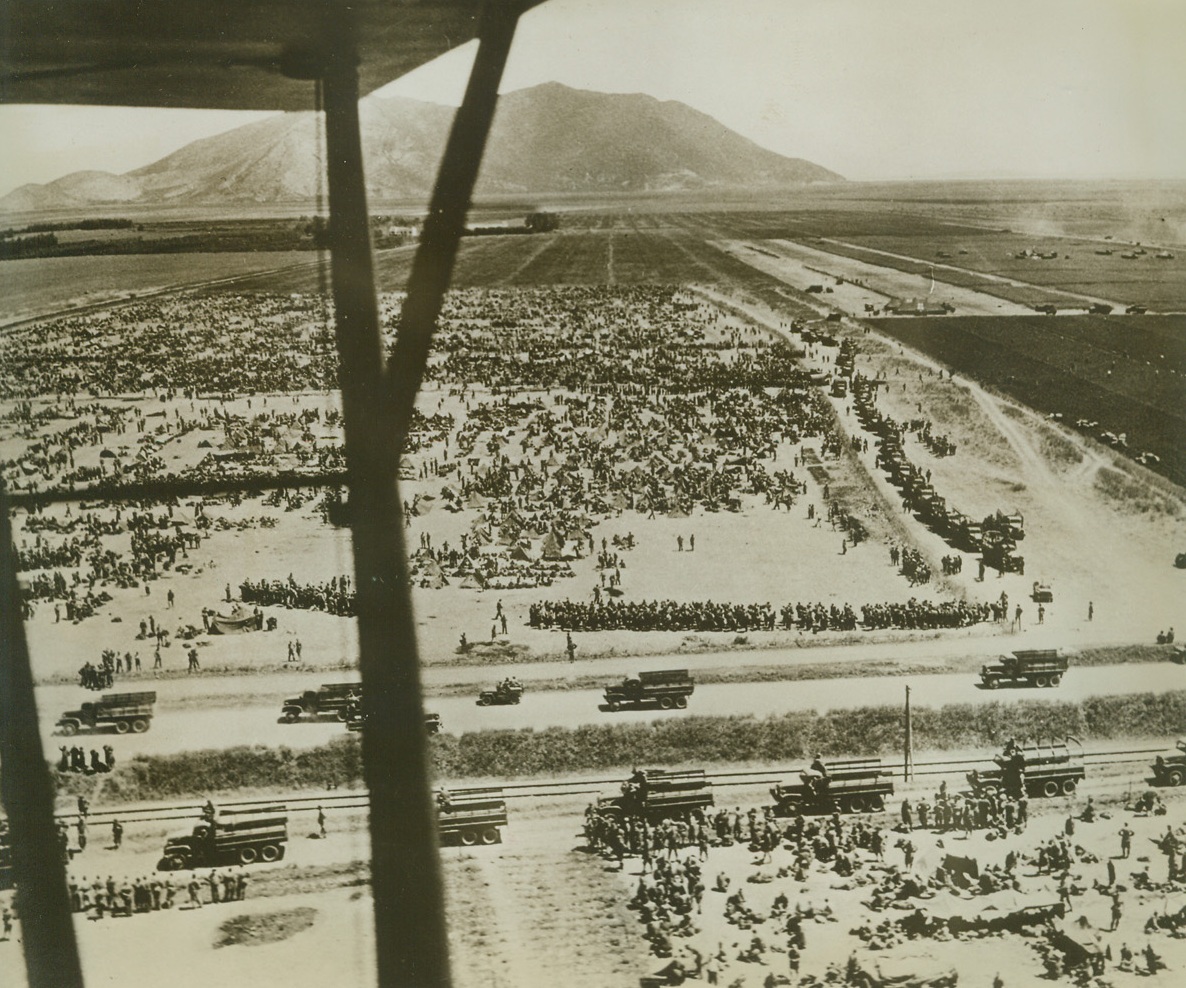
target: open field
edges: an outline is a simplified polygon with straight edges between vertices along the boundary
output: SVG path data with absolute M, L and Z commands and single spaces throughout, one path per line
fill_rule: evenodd
M 1059 416 L 1066 427 L 1076 427 L 1097 440 L 1104 432 L 1125 433 L 1132 455 L 1148 450 L 1161 459 L 1160 472 L 1181 484 L 1186 478 L 1186 317 L 1128 316 L 1118 319 L 1102 316 L 1001 318 L 956 317 L 917 319 L 882 319 L 869 321 L 882 332 L 928 354 L 958 373 L 970 375 L 1042 412 Z M 1089 427 L 1076 425 L 1079 421 L 1096 423 Z
M 15 322 L 59 312 L 110 305 L 121 301 L 208 283 L 219 283 L 256 272 L 310 263 L 308 255 L 296 252 L 108 256 L 51 258 L 6 261 L 1 270 L 5 294 L 0 309 L 0 329 Z
M 1045 317 L 860 320 L 865 284 L 811 296 L 767 251 L 810 265 L 824 238 L 856 246 L 887 287 L 949 246 L 979 304 L 997 306 L 1003 279 L 1095 297 L 1177 296 L 1157 278 L 1181 262 L 1122 261 L 1138 280 L 1107 282 L 1109 256 L 1071 270 L 1093 230 L 1002 235 L 976 202 L 926 194 L 910 206 L 851 189 L 772 211 L 631 212 L 587 203 L 556 234 L 466 239 L 399 484 L 411 511 L 406 536 L 428 708 L 442 713 L 446 732 L 433 740 L 442 777 L 495 783 L 514 775 L 752 762 L 901 751 L 901 687 L 913 685 L 917 749 L 988 752 L 1009 732 L 1110 738 L 1152 734 L 1168 748 L 1181 719 L 1182 671 L 1162 650 L 1074 668 L 1058 691 L 976 692 L 974 667 L 1014 648 L 1130 647 L 1183 620 L 1186 493 L 1095 440 L 1099 431 L 1127 431 L 1131 452 L 1182 445 L 1182 317 Z M 280 700 L 323 682 L 355 680 L 356 635 L 344 576 L 352 572 L 348 530 L 334 525 L 337 492 L 314 481 L 343 462 L 332 354 L 316 258 L 224 255 L 21 261 L 20 312 L 90 309 L 10 328 L 0 346 L 7 398 L 0 405 L 0 471 L 20 491 L 153 478 L 230 478 L 290 471 L 310 479 L 300 490 L 125 504 L 88 499 L 15 512 L 23 585 L 37 590 L 27 621 L 48 756 L 56 759 L 55 715 L 93 697 L 68 678 L 104 651 L 141 658 L 141 672 L 117 676 L 113 689 L 157 689 L 159 714 L 147 734 L 78 736 L 85 747 L 114 744 L 111 800 L 95 788 L 99 813 L 160 792 L 320 793 L 333 776 L 357 778 L 357 741 L 337 723 L 278 725 Z M 455 968 L 459 986 L 627 985 L 660 966 L 628 901 L 641 876 L 583 849 L 580 798 L 555 804 L 514 801 L 506 845 L 444 852 Z M 94 978 L 156 977 L 184 955 L 183 984 L 250 976 L 263 986 L 283 966 L 287 984 L 368 984 L 372 929 L 365 872 L 365 814 L 332 816 L 327 840 L 309 840 L 310 816 L 293 811 L 290 859 L 258 880 L 258 901 L 79 924 Z M 785 846 L 764 866 L 742 843 L 709 847 L 704 875 L 727 874 L 766 913 L 777 890 L 808 908 L 830 900 L 841 922 L 812 922 L 803 970 L 818 974 L 851 953 L 896 964 L 958 967 L 968 985 L 999 963 L 1009 985 L 1030 983 L 1042 969 L 1030 937 L 908 941 L 874 952 L 852 929 L 903 916 L 862 904 L 890 868 L 862 850 L 857 877 L 846 881 L 816 861 L 802 882 L 772 872 L 794 861 Z M 1108 900 L 1093 891 L 1124 822 L 1144 839 L 1184 824 L 1182 798 L 1169 792 L 1167 817 L 1141 817 L 1123 808 L 1147 766 L 1143 761 L 1094 776 L 1079 797 L 1040 801 L 1030 831 L 1004 840 L 920 833 L 918 876 L 931 877 L 944 852 L 995 862 L 1017 849 L 1027 902 L 1058 896 L 1032 857 L 1092 795 L 1112 819 L 1079 829 L 1072 914 L 1106 926 Z M 903 504 L 850 400 L 827 386 L 841 372 L 838 343 L 877 388 L 877 410 L 902 425 L 902 450 L 938 493 L 976 521 L 997 511 L 1024 516 L 1026 571 L 977 576 L 978 553 L 951 547 Z M 688 711 L 599 714 L 597 686 L 645 669 L 686 668 L 703 677 Z M 707 893 L 690 945 L 731 953 L 723 983 L 753 986 L 786 969 L 786 954 L 747 964 L 732 945 L 753 935 L 723 920 L 724 893 Z M 121 852 L 97 835 L 71 874 L 151 872 L 165 829 L 132 824 Z M 597 597 L 646 613 L 694 615 L 692 626 L 618 627 L 610 607 L 573 632 L 575 655 L 566 658 L 563 624 L 535 620 L 543 606 L 589 608 Z M 1109 946 L 1154 944 L 1180 975 L 1180 941 L 1140 932 L 1151 911 L 1180 905 L 1181 889 L 1128 890 L 1124 920 Z M 378 251 L 384 327 L 393 337 L 412 248 Z M 227 612 L 238 599 L 278 622 L 277 631 L 215 636 L 203 631 L 203 610 Z M 520 707 L 476 708 L 473 692 L 514 674 L 529 685 Z M 718 806 L 759 807 L 770 801 L 762 787 L 718 788 Z M 1060 244 L 1059 260 L 1004 262 L 1002 246 Z M 151 678 L 155 635 L 140 623 L 168 631 L 161 680 Z M 76 775 L 61 787 L 61 809 L 101 778 Z M 937 777 L 896 783 L 898 797 L 932 795 Z M 728 612 L 773 614 L 776 624 L 698 618 Z M 891 547 L 922 563 L 925 581 L 890 562 Z M 945 892 L 912 905 L 949 899 L 977 912 L 987 901 Z M 1029 595 L 1037 578 L 1055 588 L 1041 612 Z M 1144 842 L 1140 849 L 1160 882 L 1164 857 Z M 64 603 L 94 596 L 94 612 L 72 615 Z M 1160 983 L 1110 971 L 1116 986 Z M 931 614 L 966 616 L 966 623 L 928 625 Z M 158 934 L 169 951 L 130 948 Z M 878 625 L 880 613 L 905 614 L 900 626 Z M 1075 411 L 1100 425 L 1077 433 Z M 201 669 L 181 674 L 192 647 Z M 893 816 L 861 818 L 888 830 Z M 1162 470 L 1184 467 L 1167 451 Z

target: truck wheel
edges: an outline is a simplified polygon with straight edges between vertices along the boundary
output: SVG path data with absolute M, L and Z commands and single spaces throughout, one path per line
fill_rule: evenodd
M 1062 786 L 1062 792 L 1066 795 L 1073 795 L 1077 787 L 1077 780 L 1073 778 L 1068 778 L 1063 781 Z
M 480 706 L 485 706 L 489 705 L 489 699 L 485 697 L 480 696 L 476 702 Z
M 1046 676 L 1037 676 L 1033 682 L 1039 688 L 1045 688 L 1050 686 L 1050 679 Z
M 238 857 L 241 864 L 245 865 L 250 864 L 256 861 L 258 856 L 257 848 L 251 846 L 247 846 L 240 849 Z
M 116 733 L 123 735 L 128 733 L 130 729 L 130 725 L 128 721 L 124 720 L 118 720 L 115 724 Z
M 59 724 L 60 733 L 65 736 L 73 736 L 77 734 L 79 730 L 79 726 L 78 723 L 71 721 L 66 721 Z
M 183 870 L 188 867 L 188 863 L 187 859 L 180 855 L 170 855 L 168 859 L 171 870 Z
M 137 718 L 132 723 L 131 728 L 134 733 L 143 733 L 147 731 L 149 726 L 148 721 L 142 718 Z
M 484 845 L 492 845 L 500 842 L 501 838 L 500 832 L 495 826 L 484 829 L 481 835 L 481 840 Z
M 157 868 L 158 871 L 166 871 L 173 870 L 173 865 L 171 857 L 163 857 L 158 861 Z
M 1172 787 L 1176 787 L 1181 785 L 1183 781 L 1183 771 L 1180 769 L 1171 769 L 1166 776 L 1166 784 Z
M 266 844 L 260 850 L 260 857 L 263 862 L 273 862 L 279 859 L 281 855 L 280 848 L 274 844 Z
M 1044 784 L 1042 792 L 1044 796 L 1049 797 L 1057 796 L 1060 790 L 1059 784 L 1054 780 L 1049 780 Z
M 676 699 L 676 707 L 680 709 L 686 709 L 688 704 L 687 696 L 681 696 Z
M 1062 678 L 1061 674 L 1053 674 L 1050 679 L 1051 686 L 1056 687 L 1060 684 Z
M 340 722 L 346 722 L 348 715 L 346 707 L 340 707 L 335 713 L 335 718 Z
M 1000 681 L 995 678 L 987 678 L 984 682 L 985 687 L 992 690 L 998 689 L 1000 685 Z
M 668 710 L 672 709 L 674 705 L 674 699 L 669 696 L 664 696 L 659 698 L 659 705 L 661 709 Z
M 800 803 L 796 800 L 787 800 L 782 803 L 780 807 L 781 812 L 787 816 L 794 816 L 800 812 Z
M 879 794 L 875 794 L 869 797 L 868 804 L 870 810 L 876 812 L 880 811 L 884 809 L 884 798 Z
M 607 704 L 608 708 L 610 712 L 619 712 L 622 708 L 621 703 L 616 700 L 610 700 Z
M 478 841 L 478 832 L 471 830 L 463 830 L 460 835 L 460 840 L 461 844 L 468 847 L 476 845 Z
M 301 713 L 300 709 L 292 708 L 287 708 L 282 713 L 282 720 L 286 723 L 293 723 L 299 720 Z

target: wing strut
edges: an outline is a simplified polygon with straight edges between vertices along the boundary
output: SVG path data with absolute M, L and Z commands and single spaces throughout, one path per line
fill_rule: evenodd
M 518 1 L 490 0 L 483 10 L 479 47 L 463 103 L 456 114 L 408 287 L 397 346 L 386 372 L 375 288 L 358 116 L 358 82 L 354 38 L 341 37 L 323 71 L 330 220 L 331 262 L 356 578 L 360 659 L 366 717 L 363 738 L 364 775 L 369 789 L 378 982 L 381 986 L 449 986 L 447 938 L 423 716 L 420 677 L 398 484 L 399 461 L 427 360 L 431 338 L 449 280 L 497 98 L 497 91 L 521 7 Z
M 0 625 L 0 765 L 0 796 L 8 815 L 13 858 L 13 872 L 19 895 L 18 907 L 29 988 L 81 988 L 83 982 L 68 893 L 66 871 L 54 815 L 54 788 L 42 747 L 28 650 L 23 621 L 23 602 L 19 588 L 8 498 L 0 494 Z

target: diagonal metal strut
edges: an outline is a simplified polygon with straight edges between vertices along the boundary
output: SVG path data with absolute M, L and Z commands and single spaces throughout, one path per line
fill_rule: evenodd
M 336 22 L 323 75 L 330 212 L 331 262 L 355 562 L 361 676 L 364 687 L 363 771 L 369 790 L 378 982 L 381 986 L 426 986 L 444 988 L 450 984 L 447 938 L 415 632 L 398 489 L 398 466 L 437 319 L 450 277 L 497 98 L 498 86 L 522 5 L 520 0 L 490 0 L 483 11 L 479 47 L 464 100 L 455 117 L 410 280 L 397 344 L 390 366 L 385 367 L 375 290 L 359 128 L 356 46 L 346 17 Z

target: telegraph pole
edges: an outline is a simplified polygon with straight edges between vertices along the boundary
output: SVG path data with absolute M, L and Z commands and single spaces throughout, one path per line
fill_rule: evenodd
M 908 684 L 905 688 L 905 728 L 904 751 L 904 780 L 910 780 L 913 776 L 912 724 L 910 702 L 911 688 Z

